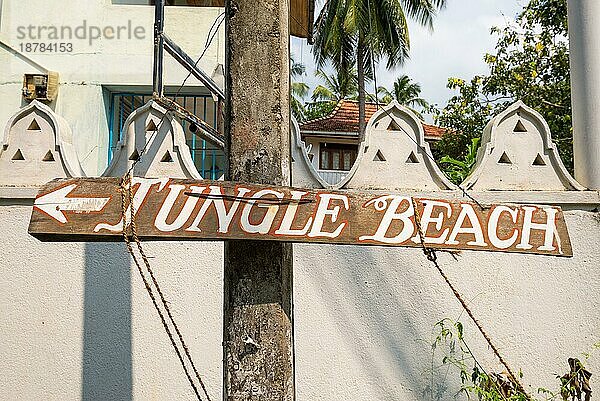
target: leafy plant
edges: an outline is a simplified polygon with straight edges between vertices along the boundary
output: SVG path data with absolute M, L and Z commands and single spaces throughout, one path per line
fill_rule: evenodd
M 588 370 L 586 370 L 580 360 L 575 358 L 569 358 L 568 363 L 570 368 L 569 372 L 562 376 L 557 376 L 561 382 L 561 396 L 564 401 L 568 401 L 570 396 L 573 401 L 577 400 L 582 401 L 582 394 L 585 394 L 585 401 L 590 401 L 592 391 L 589 381 L 591 374 Z
M 444 369 L 447 375 L 451 370 L 457 371 L 460 379 L 461 386 L 456 395 L 463 394 L 469 399 L 473 396 L 482 401 L 536 401 L 540 400 L 549 401 L 568 401 L 570 396 L 571 401 L 590 401 L 591 389 L 589 381 L 591 373 L 585 369 L 584 364 L 577 358 L 568 358 L 569 372 L 562 376 L 556 375 L 560 382 L 560 388 L 556 393 L 540 387 L 536 393 L 544 398 L 540 399 L 519 390 L 519 386 L 504 373 L 487 372 L 474 356 L 465 339 L 463 326 L 461 322 L 445 318 L 435 324 L 434 329 L 436 335 L 431 344 L 432 355 L 431 376 L 431 381 L 426 387 L 424 393 L 430 395 L 430 399 L 441 399 L 441 392 L 446 389 L 445 383 L 434 383 L 434 371 Z M 443 353 L 440 366 L 436 366 L 435 361 L 439 356 L 439 352 Z M 523 377 L 522 372 L 518 372 L 519 379 Z M 585 361 L 589 358 L 590 354 L 586 354 Z M 595 344 L 593 348 L 599 348 L 599 344 Z
M 332 112 L 335 107 L 337 103 L 333 102 L 325 101 L 319 101 L 317 102 L 313 102 L 306 104 L 305 111 L 305 121 L 309 121 L 315 119 L 327 116 Z
M 316 86 L 311 97 L 313 101 L 326 101 L 333 102 L 335 105 L 339 100 L 346 99 L 356 99 L 357 95 L 357 84 L 356 69 L 351 69 L 347 71 L 337 71 L 337 73 L 329 74 L 321 70 L 315 71 L 315 76 L 321 79 L 323 83 Z
M 493 28 L 491 33 L 498 36 L 495 51 L 483 57 L 489 68 L 489 74 L 476 76 L 471 79 L 449 78 L 447 87 L 458 91 L 442 109 L 437 111 L 434 116 L 436 124 L 446 127 L 459 134 L 444 138 L 436 144 L 438 156 L 447 155 L 456 159 L 473 138 L 480 136 L 488 120 L 516 100 L 521 100 L 539 112 L 546 120 L 565 166 L 572 172 L 573 166 L 569 63 L 569 52 L 567 32 L 567 0 L 530 0 L 514 22 L 502 28 Z
M 429 105 L 427 101 L 419 96 L 421 91 L 421 87 L 420 84 L 413 82 L 408 76 L 403 74 L 398 77 L 394 82 L 391 92 L 386 88 L 382 86 L 377 88 L 377 93 L 380 103 L 388 104 L 395 99 L 400 104 L 410 109 L 420 118 L 423 119 L 422 114 L 413 107 L 419 106 L 421 111 L 429 109 Z
M 477 150 L 479 146 L 480 138 L 471 138 L 471 143 L 468 145 L 465 153 L 462 159 L 456 159 L 447 155 L 442 157 L 440 161 L 443 170 L 452 182 L 456 184 L 462 183 L 470 173 L 472 168 L 476 162 Z

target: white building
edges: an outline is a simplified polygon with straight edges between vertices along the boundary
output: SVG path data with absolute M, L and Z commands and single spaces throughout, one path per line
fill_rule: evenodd
M 149 1 L 131 0 L 88 0 L 84 3 L 73 0 L 61 1 L 31 0 L 26 2 L 18 1 L 3 1 L 0 20 L 0 76 L 1 88 L 0 121 L 4 125 L 16 111 L 27 103 L 22 96 L 23 74 L 44 74 L 48 71 L 57 72 L 59 77 L 58 97 L 48 105 L 67 121 L 74 133 L 73 142 L 85 173 L 90 176 L 100 175 L 105 169 L 120 138 L 120 132 L 127 117 L 135 109 L 146 103 L 152 97 L 152 71 L 154 10 Z M 211 26 L 224 9 L 215 7 L 166 6 L 165 32 L 190 55 L 201 55 Z M 178 102 L 210 124 L 216 125 L 217 113 L 210 92 L 191 76 L 179 93 Z M 223 153 L 193 135 L 183 124 L 194 162 L 201 173 L 208 178 L 219 178 L 223 171 Z M 224 57 L 224 32 L 222 24 L 198 66 L 222 83 L 222 68 Z M 165 55 L 165 86 L 167 95 L 174 95 L 188 73 L 170 57 Z M 175 4 L 194 4 L 194 1 L 176 1 Z
M 320 118 L 304 122 L 299 127 L 302 141 L 306 144 L 309 158 L 321 177 L 329 184 L 334 185 L 342 181 L 348 174 L 354 164 L 357 157 L 359 148 L 358 105 L 356 101 L 343 99 L 339 101 L 329 114 Z M 426 141 L 433 142 L 439 140 L 446 131 L 444 128 L 422 122 Z M 365 106 L 365 125 L 373 116 L 383 106 L 368 102 Z M 390 131 L 401 131 L 400 127 L 393 122 L 386 128 Z M 378 158 L 384 157 L 382 152 Z

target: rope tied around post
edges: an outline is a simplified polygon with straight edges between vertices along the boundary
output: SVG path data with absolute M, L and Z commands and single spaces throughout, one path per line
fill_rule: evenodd
M 191 366 L 195 376 L 202 389 L 207 401 L 211 401 L 210 397 L 191 356 L 180 330 L 173 317 L 172 313 L 151 267 L 147 256 L 144 251 L 138 235 L 135 219 L 135 210 L 133 201 L 132 180 L 133 173 L 131 170 L 122 177 L 120 185 L 121 195 L 122 223 L 122 228 L 123 238 L 128 251 L 132 258 L 142 280 L 145 288 L 161 321 L 163 327 L 177 355 L 186 376 L 198 400 L 202 401 L 198 388 L 186 364 L 181 351 L 170 328 L 163 312 L 160 308 L 154 291 L 144 272 L 131 244 L 131 239 L 135 242 L 139 253 L 155 287 L 169 320 L 173 326 L 184 352 L 186 358 Z M 127 209 L 129 206 L 130 218 L 131 238 L 127 229 Z
M 521 392 L 530 400 L 532 399 L 525 390 L 523 386 L 505 360 L 501 355 L 498 349 L 494 344 L 489 336 L 466 303 L 461 295 L 451 282 L 438 263 L 437 256 L 435 249 L 427 247 L 425 243 L 425 234 L 422 229 L 420 216 L 415 199 L 411 196 L 411 201 L 414 212 L 416 226 L 422 250 L 429 261 L 433 263 L 437 270 L 451 290 L 454 295 L 482 335 L 497 358 L 504 367 L 509 377 L 513 382 L 519 391 Z

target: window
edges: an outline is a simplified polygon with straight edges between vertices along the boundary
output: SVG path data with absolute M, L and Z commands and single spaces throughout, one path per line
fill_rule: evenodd
M 224 152 L 210 143 L 198 137 L 191 132 L 187 121 L 179 121 L 182 125 L 191 154 L 192 159 L 201 176 L 206 179 L 218 179 L 223 175 L 226 161 Z M 108 161 L 112 159 L 113 153 L 119 140 L 125 121 L 132 111 L 142 106 L 153 98 L 150 93 L 139 93 L 111 92 L 110 97 L 110 108 L 108 116 L 109 136 L 109 148 Z M 210 94 L 202 95 L 181 95 L 176 98 L 177 103 L 212 126 L 217 127 L 217 107 Z
M 332 143 L 320 143 L 320 169 L 325 170 L 335 170 L 348 171 L 352 168 L 357 156 L 357 145 Z

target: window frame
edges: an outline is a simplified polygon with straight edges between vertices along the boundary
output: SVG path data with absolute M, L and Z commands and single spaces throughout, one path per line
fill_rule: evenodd
M 352 144 L 329 142 L 321 142 L 319 148 L 319 170 L 338 171 L 349 171 L 354 164 L 358 155 L 358 145 Z M 350 161 L 348 169 L 344 168 L 346 153 L 350 153 Z M 339 155 L 339 164 L 340 168 L 334 168 L 334 154 Z M 327 165 L 324 167 L 324 154 L 327 154 Z
M 129 114 L 152 99 L 151 88 L 139 87 L 129 89 L 121 88 L 114 90 L 108 87 L 104 87 L 108 104 L 108 163 L 112 161 L 114 149 L 121 138 L 122 129 Z M 192 159 L 198 171 L 203 178 L 217 180 L 223 175 L 225 166 L 221 160 L 222 168 L 219 168 L 219 159 L 225 158 L 224 151 L 217 149 L 209 142 L 200 138 L 193 134 L 189 135 L 189 123 L 185 120 L 180 122 L 186 137 L 186 141 L 190 151 Z M 200 108 L 203 112 L 196 115 L 209 124 L 216 128 L 218 123 L 218 109 L 211 95 L 206 93 L 179 93 L 176 101 L 185 108 L 191 107 L 195 112 Z M 170 97 L 175 96 L 168 91 L 165 96 Z M 122 99 L 128 99 L 129 103 L 125 103 Z M 212 106 L 208 104 L 212 101 Z

